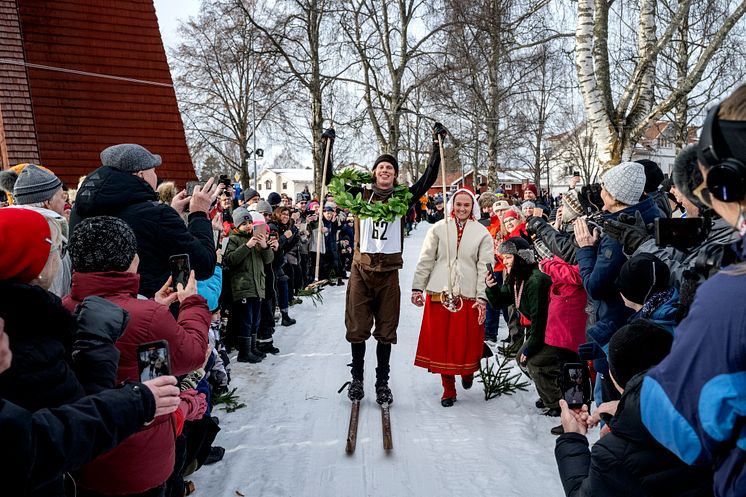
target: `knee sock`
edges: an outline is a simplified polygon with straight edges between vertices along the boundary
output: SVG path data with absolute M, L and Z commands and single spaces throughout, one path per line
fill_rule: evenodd
M 456 398 L 455 377 L 454 375 L 449 375 L 441 374 L 441 378 L 442 384 L 444 390 L 443 394 L 442 399 L 451 398 Z
M 390 367 L 391 344 L 384 344 L 378 341 L 376 351 L 377 358 L 376 379 L 376 384 L 387 383 L 389 379 Z
M 359 343 L 351 343 L 352 357 L 352 371 L 351 371 L 353 379 L 363 380 L 364 372 L 364 360 L 366 348 L 365 342 L 361 342 Z

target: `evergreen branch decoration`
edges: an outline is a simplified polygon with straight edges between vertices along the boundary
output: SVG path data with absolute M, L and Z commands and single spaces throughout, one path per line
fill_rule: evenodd
M 522 381 L 522 372 L 512 373 L 513 367 L 509 365 L 510 358 L 504 356 L 499 362 L 491 363 L 487 358 L 483 366 L 480 360 L 479 381 L 484 384 L 485 401 L 503 395 L 511 395 L 519 390 L 526 391 L 530 383 L 526 381 Z
M 222 405 L 222 408 L 226 410 L 229 413 L 233 412 L 244 407 L 246 407 L 246 403 L 239 402 L 239 398 L 236 392 L 237 388 L 234 388 L 228 392 L 218 395 L 213 394 L 212 398 L 212 402 L 214 406 Z
M 312 289 L 302 289 L 298 291 L 298 296 L 305 297 L 310 297 L 315 308 L 320 304 L 323 304 L 323 297 L 321 293 L 321 287 L 317 287 Z
M 393 195 L 385 203 L 380 201 L 366 202 L 360 193 L 353 195 L 347 191 L 347 187 L 360 187 L 373 183 L 373 174 L 359 171 L 351 168 L 347 168 L 334 176 L 329 184 L 328 189 L 333 196 L 338 206 L 349 211 L 356 216 L 362 218 L 370 218 L 376 221 L 385 221 L 392 222 L 397 218 L 404 217 L 407 213 L 413 195 L 405 185 L 399 185 L 394 188 Z

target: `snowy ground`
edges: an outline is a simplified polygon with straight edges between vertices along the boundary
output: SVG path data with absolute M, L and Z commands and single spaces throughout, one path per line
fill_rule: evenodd
M 422 311 L 409 302 L 409 290 L 421 243 L 429 225 L 421 225 L 405 242 L 404 267 L 400 274 L 403 292 L 398 344 L 393 348 L 391 386 L 395 400 L 391 410 L 394 450 L 387 456 L 382 447 L 380 410 L 374 399 L 375 342 L 369 341 L 366 366 L 366 398 L 362 401 L 356 453 L 350 457 L 344 454 L 351 402 L 336 390 L 349 378 L 350 348 L 344 337 L 344 299 L 346 287 L 328 287 L 323 291 L 324 303 L 316 308 L 308 301 L 291 309 L 299 323 L 289 328 L 278 327 L 274 341 L 282 353 L 256 365 L 233 363 L 233 383 L 247 406 L 231 414 L 216 409 L 222 429 L 215 443 L 227 448 L 224 460 L 192 475 L 197 497 L 274 496 L 282 497 L 445 496 L 564 496 L 553 456 L 555 437 L 548 432 L 560 420 L 542 416 L 533 404 L 538 397 L 532 384 L 529 391 L 485 401 L 481 383 L 464 392 L 457 381 L 458 401 L 452 408 L 440 407 L 441 388 L 439 377 L 413 365 Z

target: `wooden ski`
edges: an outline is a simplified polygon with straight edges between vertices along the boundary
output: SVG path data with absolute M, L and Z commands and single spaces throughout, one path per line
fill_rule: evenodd
M 353 454 L 355 450 L 356 446 L 356 441 L 357 435 L 359 414 L 360 400 L 353 400 L 352 404 L 349 427 L 348 431 L 346 447 L 345 452 L 349 455 Z
M 393 449 L 393 445 L 391 428 L 390 411 L 390 407 L 388 403 L 381 404 L 382 423 L 383 441 L 383 447 L 385 451 L 389 451 Z

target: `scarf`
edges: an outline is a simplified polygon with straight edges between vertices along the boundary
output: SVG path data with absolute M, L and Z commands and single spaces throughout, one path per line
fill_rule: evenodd
M 671 289 L 653 294 L 645 303 L 642 307 L 640 317 L 644 319 L 648 319 L 653 313 L 657 309 L 666 302 L 671 299 L 675 290 L 672 287 Z
M 386 189 L 382 189 L 373 184 L 372 186 L 372 190 L 376 196 L 380 197 L 381 198 L 385 199 L 389 198 L 393 193 L 394 189 L 393 185 L 391 188 Z

